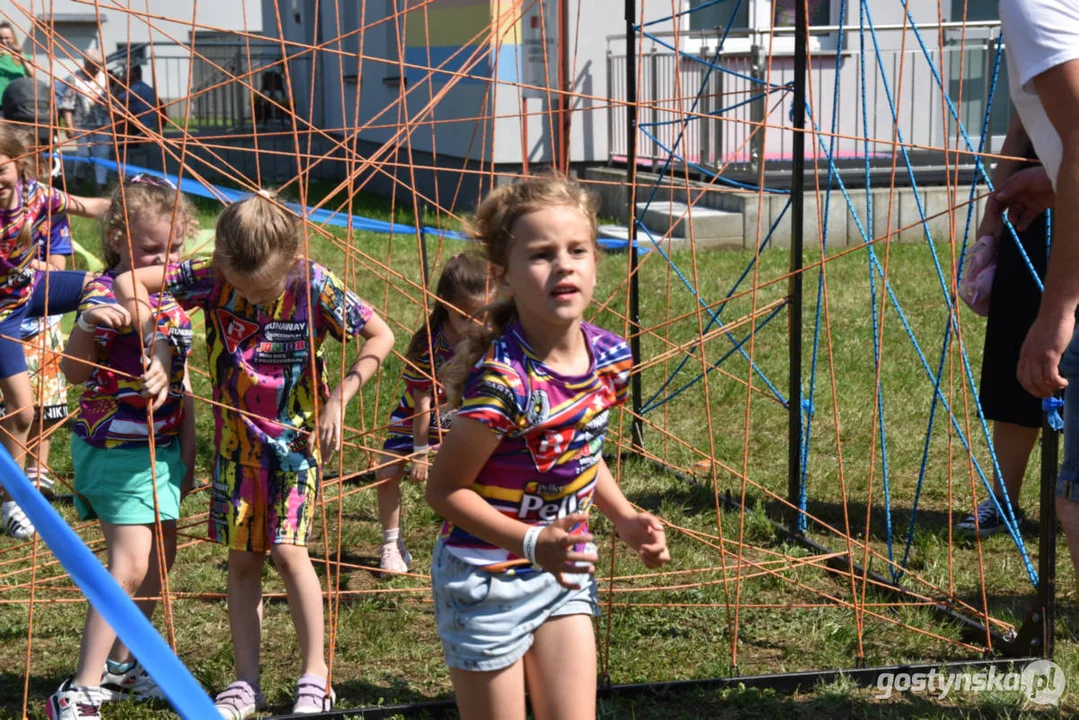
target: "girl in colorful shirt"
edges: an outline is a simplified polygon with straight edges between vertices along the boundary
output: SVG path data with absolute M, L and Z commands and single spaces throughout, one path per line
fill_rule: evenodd
M 669 560 L 664 531 L 656 517 L 635 511 L 620 491 L 601 454 L 610 408 L 624 402 L 633 359 L 624 339 L 583 321 L 597 281 L 596 208 L 593 197 L 568 180 L 550 176 L 492 190 L 476 211 L 473 233 L 483 244 L 500 290 L 509 298 L 489 308 L 490 327 L 462 343 L 443 373 L 450 404 L 460 406 L 431 470 L 426 492 L 429 504 L 446 519 L 431 562 L 436 621 L 462 718 L 525 718 L 526 661 L 528 690 L 537 717 L 594 717 L 597 664 L 591 617 L 599 613 L 592 565 L 598 560 L 586 520 L 593 501 L 647 567 L 658 567 Z
M 21 339 L 21 326 L 24 319 L 71 312 L 77 309 L 84 285 L 91 278 L 88 273 L 73 271 L 39 272 L 34 266 L 38 254 L 37 237 L 48 237 L 54 217 L 64 212 L 85 217 L 99 217 L 109 208 L 109 198 L 79 198 L 34 181 L 33 161 L 19 132 L 4 124 L 0 124 L 0 392 L 8 411 L 0 421 L 0 442 L 21 468 L 25 461 L 25 449 L 34 416 L 34 401 Z M 0 522 L 7 533 L 15 538 L 29 538 L 35 533 L 33 525 L 18 506 L 0 490 Z
M 176 553 L 176 529 L 181 497 L 190 489 L 195 456 L 194 414 L 190 396 L 185 398 L 186 359 L 191 346 L 191 322 L 168 292 L 149 295 L 157 326 L 143 338 L 130 325 L 129 313 L 115 299 L 117 276 L 129 270 L 180 259 L 184 241 L 196 227 L 190 204 L 169 183 L 137 175 L 131 182 L 116 189 L 104 221 L 103 246 L 110 269 L 86 285 L 79 307 L 80 313 L 60 365 L 70 383 L 84 385 L 79 410 L 72 428 L 71 454 L 75 472 L 75 506 L 81 520 L 98 518 L 105 536 L 109 573 L 130 595 L 148 598 L 137 602 L 148 618 L 152 616 L 164 574 L 169 570 Z M 77 670 L 47 702 L 49 720 L 100 718 L 100 703 L 123 697 L 164 698 L 160 691 L 93 606 L 88 610 Z M 142 368 L 147 351 L 152 356 L 147 371 Z M 166 560 L 163 571 L 158 564 L 159 556 Z M 150 429 L 148 410 L 152 409 L 153 425 Z M 161 521 L 160 537 L 154 524 Z
M 303 258 L 298 219 L 265 193 L 226 207 L 217 221 L 214 258 L 139 270 L 117 279 L 118 296 L 133 315 L 144 301 L 146 292 L 164 286 L 186 310 L 202 309 L 205 317 L 217 454 L 213 470 L 209 537 L 229 547 L 228 609 L 238 679 L 217 696 L 216 704 L 224 719 L 242 720 L 266 705 L 259 686 L 259 650 L 261 634 L 261 575 L 267 551 L 283 578 L 303 660 L 293 713 L 322 713 L 334 705 L 325 657 L 322 589 L 306 548 L 320 485 L 320 455 L 340 450 L 345 405 L 375 373 L 394 346 L 393 333 L 372 308 L 345 287 L 328 268 Z M 362 351 L 332 393 L 328 392 L 321 346 L 327 334 L 344 343 L 357 336 L 364 338 Z M 153 326 L 144 310 L 139 319 L 148 332 Z
M 400 535 L 401 495 L 399 484 L 407 463 L 411 461 L 410 479 L 421 483 L 427 479 L 429 451 L 438 447 L 443 432 L 449 428 L 450 413 L 445 412 L 445 394 L 440 384 L 436 386 L 435 379 L 440 368 L 452 357 L 456 346 L 473 322 L 472 315 L 487 302 L 487 264 L 480 258 L 461 253 L 450 259 L 443 268 L 437 285 L 435 306 L 425 324 L 413 335 L 405 355 L 405 366 L 402 373 L 406 388 L 391 416 L 383 455 L 376 473 L 378 506 L 383 532 L 380 560 L 380 569 L 395 573 L 407 572 L 412 559 Z

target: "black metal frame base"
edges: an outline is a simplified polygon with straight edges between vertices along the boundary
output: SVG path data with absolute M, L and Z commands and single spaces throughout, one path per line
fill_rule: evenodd
M 770 689 L 786 693 L 809 690 L 820 684 L 830 684 L 845 677 L 861 687 L 875 687 L 882 675 L 903 673 L 907 674 L 941 672 L 988 671 L 991 667 L 1003 671 L 1021 671 L 1025 665 L 1038 659 L 1034 657 L 1004 659 L 959 661 L 935 663 L 783 673 L 665 682 L 601 686 L 597 691 L 598 698 L 644 695 L 660 698 L 690 690 L 722 690 L 730 688 L 749 688 Z M 401 716 L 416 716 L 421 714 L 435 718 L 450 717 L 456 714 L 456 705 L 452 699 L 407 704 L 388 705 L 332 711 L 318 715 L 296 715 L 274 716 L 273 720 L 360 718 L 371 720 Z

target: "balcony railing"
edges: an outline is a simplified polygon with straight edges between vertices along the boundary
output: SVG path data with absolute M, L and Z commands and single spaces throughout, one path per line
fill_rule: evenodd
M 875 48 L 867 30 L 863 53 L 858 25 L 811 27 L 817 49 L 811 52 L 807 91 L 808 119 L 822 134 L 806 142 L 807 156 L 817 152 L 826 173 L 828 152 L 838 165 L 863 164 L 866 156 L 879 168 L 892 168 L 895 142 L 906 145 L 911 162 L 920 168 L 956 166 L 956 155 L 945 157 L 945 150 L 968 152 L 968 146 L 953 115 L 953 107 L 975 151 L 979 148 L 1000 38 L 999 22 L 920 26 L 925 52 L 909 26 L 877 26 L 882 49 Z M 762 160 L 776 168 L 792 159 L 790 120 L 794 63 L 789 29 L 777 29 L 774 43 L 766 33 L 732 32 L 717 54 L 717 32 L 654 33 L 638 46 L 638 158 L 642 164 L 660 165 L 668 160 L 708 172 L 731 171 L 756 175 Z M 627 158 L 625 36 L 609 36 L 608 41 L 609 159 L 616 164 Z M 985 151 L 993 150 L 1006 131 L 1009 114 L 1007 77 L 1002 65 L 996 80 Z M 973 168 L 974 156 L 959 154 L 959 165 Z M 778 35 L 784 34 L 788 43 L 778 43 Z M 781 48 L 768 55 L 768 45 Z

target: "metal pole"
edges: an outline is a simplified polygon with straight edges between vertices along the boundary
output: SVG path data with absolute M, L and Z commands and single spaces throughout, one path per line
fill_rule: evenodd
M 1058 433 L 1045 421 L 1041 436 L 1041 472 L 1040 515 L 1038 604 L 1041 608 L 1041 637 L 1032 638 L 1031 654 L 1037 654 L 1051 659 L 1054 649 L 1055 607 L 1055 562 L 1057 527 L 1055 508 L 1055 492 L 1058 469 Z M 1034 640 L 1040 640 L 1040 647 L 1034 645 Z M 1016 499 L 1011 502 L 1016 507 Z
M 632 356 L 635 364 L 641 362 L 639 294 L 636 212 L 637 119 L 637 97 L 636 34 L 635 28 L 636 0 L 625 0 L 626 47 L 627 155 L 628 203 L 629 222 L 628 227 L 630 278 L 630 319 L 632 336 L 630 342 Z M 631 377 L 631 399 L 634 416 L 632 431 L 632 447 L 637 450 L 643 450 L 642 394 L 640 373 L 634 373 Z
M 804 533 L 805 523 L 799 509 L 802 468 L 802 325 L 803 293 L 802 289 L 803 249 L 805 147 L 805 123 L 807 51 L 807 26 L 806 3 L 796 2 L 796 26 L 795 37 L 793 111 L 794 134 L 792 144 L 791 220 L 792 224 L 790 255 L 789 310 L 789 414 L 788 499 L 794 507 L 792 528 Z
M 570 112 L 569 45 L 568 41 L 569 13 L 568 0 L 559 0 L 557 11 L 558 35 L 558 87 L 559 91 L 558 104 L 559 109 L 558 126 L 559 130 L 558 165 L 560 171 L 568 175 L 569 171 L 570 151 Z

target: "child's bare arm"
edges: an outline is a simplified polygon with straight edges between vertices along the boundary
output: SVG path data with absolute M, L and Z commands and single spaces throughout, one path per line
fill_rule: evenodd
M 417 447 L 427 446 L 429 442 L 429 436 L 431 420 L 432 400 L 432 393 L 428 391 L 422 391 L 414 397 L 414 415 L 412 421 L 412 429 L 413 445 Z
M 409 478 L 413 481 L 420 482 L 426 481 L 429 469 L 428 464 L 428 450 L 431 419 L 432 391 L 420 391 L 414 398 L 414 413 L 412 423 L 413 450 L 412 467 Z
M 60 366 L 68 382 L 74 385 L 84 384 L 92 376 L 94 369 L 92 363 L 98 362 L 98 350 L 94 335 L 94 326 L 102 326 L 119 329 L 127 326 L 130 322 L 128 312 L 120 305 L 107 304 L 93 307 L 82 313 L 68 340 Z
M 117 276 L 113 283 L 113 292 L 117 301 L 129 314 L 132 319 L 132 324 L 141 329 L 144 343 L 149 335 L 155 331 L 154 313 L 149 303 L 149 292 L 157 292 L 163 287 L 166 271 L 166 266 L 150 266 L 128 271 Z
M 347 404 L 362 387 L 378 370 L 383 362 L 392 350 L 395 340 L 392 330 L 380 316 L 373 314 L 361 332 L 364 342 L 356 359 L 341 383 L 334 391 L 340 398 L 343 404 Z
M 392 350 L 394 342 L 394 338 L 391 328 L 376 314 L 372 314 L 361 332 L 364 342 L 355 360 L 339 386 L 333 390 L 322 409 L 317 435 L 313 433 L 309 441 L 309 447 L 313 449 L 317 440 L 327 454 L 340 450 L 343 436 L 342 431 L 344 409 L 359 390 L 377 371 L 382 363 Z
M 670 554 L 666 544 L 665 532 L 659 520 L 650 514 L 638 512 L 628 501 L 615 481 L 604 459 L 600 458 L 597 469 L 597 483 L 595 491 L 595 506 L 612 521 L 619 536 L 638 554 L 645 565 L 651 568 L 659 567 L 670 560 Z
M 69 195 L 68 212 L 74 215 L 89 218 L 97 218 L 103 216 L 107 211 L 111 203 L 110 198 L 88 198 L 79 196 Z
M 191 387 L 190 376 L 185 365 L 184 388 L 185 392 L 184 399 L 184 417 L 179 436 L 181 455 L 186 467 L 186 471 L 181 484 L 181 497 L 185 497 L 193 489 L 196 454 L 196 445 L 197 441 L 195 421 L 195 407 Z

